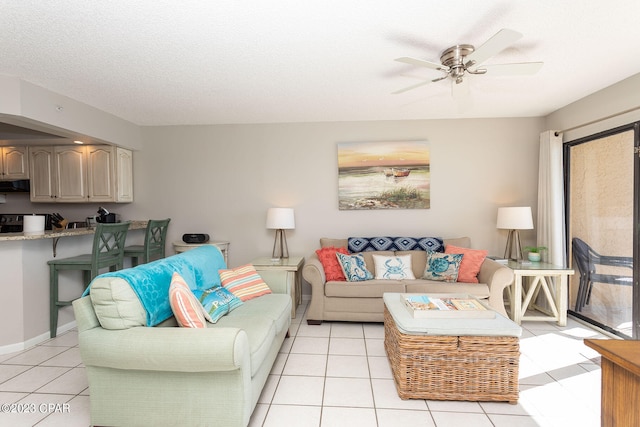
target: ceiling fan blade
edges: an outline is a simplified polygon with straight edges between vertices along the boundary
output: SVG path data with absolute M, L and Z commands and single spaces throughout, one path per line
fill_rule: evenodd
M 431 80 L 427 80 L 422 82 L 403 88 L 394 92 L 391 93 L 393 94 L 399 94 L 428 84 L 431 83 Z
M 537 73 L 543 65 L 543 62 L 530 62 L 526 63 L 495 64 L 482 66 L 481 69 L 486 70 L 486 75 L 493 76 L 501 76 L 528 75 Z
M 500 52 L 522 37 L 522 34 L 512 30 L 506 29 L 502 29 L 483 44 L 465 58 L 466 64 L 468 66 L 478 65 Z
M 407 57 L 396 58 L 395 61 L 402 62 L 407 64 L 420 66 L 425 67 L 436 70 L 447 71 L 447 68 L 440 64 L 419 59 L 415 58 Z

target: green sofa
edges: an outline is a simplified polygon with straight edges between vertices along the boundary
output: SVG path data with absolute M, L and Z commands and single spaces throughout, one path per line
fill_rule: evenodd
M 97 277 L 91 284 L 91 293 L 73 302 L 78 329 L 80 353 L 88 376 L 92 425 L 125 426 L 149 425 L 160 426 L 194 425 L 221 426 L 246 426 L 255 407 L 290 325 L 291 300 L 285 276 L 260 274 L 273 292 L 248 301 L 205 329 L 179 328 L 173 316 L 152 327 L 146 325 L 148 318 L 146 308 L 126 280 L 108 274 Z M 198 249 L 134 268 L 144 277 L 148 268 L 167 268 L 166 263 L 176 262 L 187 270 L 194 269 L 196 278 L 216 281 L 217 269 L 207 262 L 208 253 L 193 257 Z M 205 251 L 214 251 L 220 252 L 210 245 Z

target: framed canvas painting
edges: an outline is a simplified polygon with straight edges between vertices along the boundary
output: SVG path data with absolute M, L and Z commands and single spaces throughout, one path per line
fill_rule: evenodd
M 340 210 L 403 209 L 430 209 L 430 164 L 429 147 L 427 141 L 397 141 L 395 142 L 350 142 L 338 143 L 338 194 Z

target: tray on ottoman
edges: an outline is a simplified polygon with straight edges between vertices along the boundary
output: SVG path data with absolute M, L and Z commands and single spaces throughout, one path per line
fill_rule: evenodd
M 497 313 L 496 319 L 414 319 L 402 305 L 400 294 L 385 294 L 384 326 L 385 330 L 384 344 L 391 366 L 398 394 L 403 399 L 461 400 L 470 401 L 505 401 L 516 404 L 518 399 L 519 339 L 521 328 Z M 466 335 L 465 325 L 473 324 Z

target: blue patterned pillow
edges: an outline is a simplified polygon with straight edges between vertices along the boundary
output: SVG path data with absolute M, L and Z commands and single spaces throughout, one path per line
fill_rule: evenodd
M 216 323 L 220 318 L 233 310 L 243 304 L 241 300 L 224 287 L 218 286 L 203 291 L 201 290 L 194 290 L 193 292 L 204 308 L 205 319 L 212 323 Z
M 369 280 L 373 279 L 372 273 L 367 270 L 365 263 L 364 258 L 361 254 L 347 255 L 337 252 L 336 255 L 347 280 L 352 282 Z
M 375 279 L 394 279 L 398 280 L 407 279 L 415 279 L 412 269 L 411 255 L 395 256 L 391 256 L 373 255 L 375 267 Z
M 348 248 L 349 252 L 354 253 L 369 251 L 400 251 L 419 250 L 439 252 L 444 252 L 444 243 L 442 238 L 436 237 L 391 237 L 384 236 L 380 237 L 348 237 Z
M 427 252 L 427 261 L 423 277 L 423 279 L 450 282 L 456 282 L 457 280 L 460 266 L 463 256 L 462 254 L 446 254 L 434 252 Z

